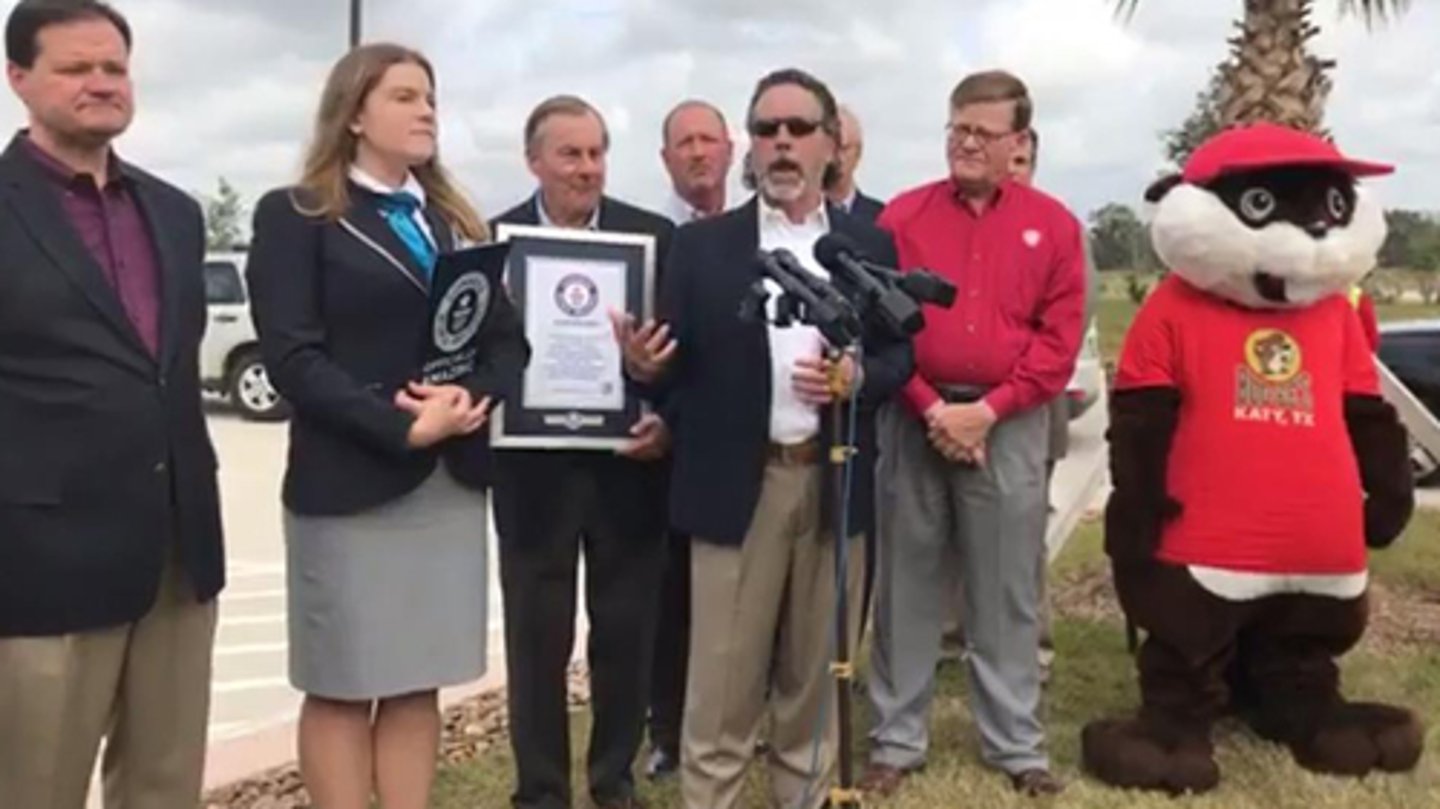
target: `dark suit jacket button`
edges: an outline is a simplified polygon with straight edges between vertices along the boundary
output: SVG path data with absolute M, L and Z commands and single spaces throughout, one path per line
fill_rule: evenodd
M 168 468 L 166 463 L 163 461 L 155 463 L 153 470 L 156 474 L 164 474 Z

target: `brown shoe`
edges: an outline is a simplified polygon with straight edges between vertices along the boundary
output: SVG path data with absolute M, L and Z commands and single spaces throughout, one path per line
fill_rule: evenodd
M 867 766 L 857 786 L 860 791 L 868 796 L 885 799 L 890 797 L 898 791 L 906 779 L 911 775 L 914 770 L 904 770 L 879 763 L 871 762 Z
M 1043 769 L 1032 769 L 1011 775 L 1012 785 L 1016 791 L 1027 797 L 1039 797 L 1055 795 L 1063 791 L 1064 784 L 1047 770 Z

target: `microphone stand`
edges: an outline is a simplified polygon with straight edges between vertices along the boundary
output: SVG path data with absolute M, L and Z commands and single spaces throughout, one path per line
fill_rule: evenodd
M 835 683 L 837 702 L 837 720 L 839 724 L 838 785 L 830 789 L 830 806 L 834 809 L 861 809 L 861 792 L 856 789 L 852 757 L 852 705 L 854 673 L 849 637 L 848 568 L 849 528 L 847 514 L 849 504 L 846 475 L 847 464 L 859 449 L 848 443 L 846 411 L 857 406 L 855 390 L 845 399 L 838 398 L 844 391 L 839 365 L 848 352 L 852 357 L 858 380 L 862 351 L 858 338 L 849 349 L 829 347 L 825 350 L 830 363 L 830 385 L 835 401 L 830 409 L 831 435 L 828 459 L 833 477 L 836 506 L 834 564 L 836 593 L 834 658 L 829 668 Z

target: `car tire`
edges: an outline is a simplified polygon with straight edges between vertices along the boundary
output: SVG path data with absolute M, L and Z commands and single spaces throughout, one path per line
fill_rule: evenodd
M 235 357 L 231 364 L 226 386 L 226 392 L 231 403 L 244 419 L 254 421 L 278 421 L 289 417 L 289 407 L 270 383 L 259 350 L 247 349 Z

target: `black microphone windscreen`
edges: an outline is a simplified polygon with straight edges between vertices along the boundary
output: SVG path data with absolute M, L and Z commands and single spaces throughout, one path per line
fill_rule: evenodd
M 836 263 L 841 254 L 848 254 L 853 257 L 862 255 L 860 248 L 853 240 L 844 234 L 832 232 L 820 237 L 814 245 L 814 257 L 822 266 L 829 267 Z

